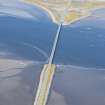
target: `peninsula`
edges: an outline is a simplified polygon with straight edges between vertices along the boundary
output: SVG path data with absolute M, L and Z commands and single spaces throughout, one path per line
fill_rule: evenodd
M 69 0 L 26 0 L 27 3 L 31 3 L 41 7 L 43 9 L 47 11 L 51 17 L 53 21 L 54 22 L 58 24 L 61 22 L 63 22 L 63 25 L 67 25 L 70 24 L 74 22 L 82 19 L 92 15 L 92 11 L 96 9 L 103 8 L 105 8 L 105 2 L 100 2 L 96 1 L 98 2 L 92 0 L 80 1 L 72 1 L 72 2 Z

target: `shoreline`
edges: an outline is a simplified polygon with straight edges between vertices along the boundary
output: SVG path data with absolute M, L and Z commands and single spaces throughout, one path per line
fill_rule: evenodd
M 27 1 L 25 1 L 25 3 L 33 5 L 35 5 L 35 6 L 40 8 L 47 12 L 47 13 L 51 18 L 54 23 L 59 24 L 56 20 L 55 17 L 51 11 L 43 6 L 40 5 L 36 3 L 32 3 Z M 74 20 L 70 22 L 62 24 L 65 26 L 69 26 L 71 24 L 81 20 L 82 19 L 83 19 L 90 16 L 91 14 L 90 13 L 85 16 L 83 16 Z
M 28 4 L 35 5 L 35 6 L 40 8 L 46 12 L 47 12 L 47 13 L 51 18 L 54 23 L 59 24 L 52 12 L 48 9 L 43 6 L 40 5 L 36 3 L 32 3 L 27 1 L 23 1 Z M 65 26 L 68 26 L 73 23 L 78 21 L 91 15 L 89 13 L 88 15 L 78 18 L 70 22 L 62 24 Z
M 91 13 L 89 13 L 86 15 L 81 17 L 74 20 L 70 22 L 62 24 L 65 26 L 69 26 L 69 25 L 79 21 L 88 17 L 91 16 Z
M 43 6 L 40 5 L 36 3 L 32 3 L 27 1 L 22 1 L 28 4 L 30 4 L 42 9 L 43 11 L 47 13 L 50 18 L 51 16 L 51 20 L 55 23 L 58 24 L 58 23 L 55 18 L 55 17 L 51 11 Z
M 25 3 L 30 4 L 42 9 L 43 10 L 47 13 L 49 17 L 51 17 L 52 22 L 56 23 L 54 24 L 59 24 L 59 23 L 56 19 L 52 12 L 50 10 L 43 6 L 39 4 L 30 2 L 28 1 L 22 1 Z M 85 15 L 71 21 L 67 23 L 68 22 L 63 23 L 64 26 L 68 26 L 76 22 L 80 21 L 80 20 L 88 17 L 92 15 L 92 13 L 90 12 Z M 105 8 L 105 7 L 98 7 L 96 8 L 90 11 L 92 11 L 92 12 L 98 9 Z

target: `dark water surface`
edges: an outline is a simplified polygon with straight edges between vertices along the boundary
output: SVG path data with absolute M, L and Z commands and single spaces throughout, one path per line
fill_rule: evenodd
M 94 17 L 91 17 L 84 19 L 68 27 L 64 27 L 62 30 L 60 40 L 58 45 L 57 54 L 56 52 L 55 62 L 57 62 L 62 64 L 81 65 L 79 66 L 94 67 L 105 68 L 105 20 L 101 19 L 98 19 Z
M 105 55 L 104 57 L 105 51 L 105 34 L 104 36 L 105 30 L 105 20 L 101 19 L 97 19 L 93 17 L 89 17 L 76 23 L 72 25 L 67 27 L 63 27 L 61 32 L 60 39 L 56 53 L 54 61 L 54 63 L 61 64 L 86 66 L 89 67 L 99 67 L 104 68 L 105 66 Z M 10 16 L 6 17 L 0 17 L 0 48 L 1 50 L 5 50 L 12 53 L 18 57 L 22 57 L 22 58 L 31 60 L 40 61 L 45 61 L 49 58 L 48 57 L 50 54 L 54 38 L 57 29 L 57 25 L 55 25 L 51 22 L 47 21 L 40 21 L 40 22 L 32 20 L 27 20 L 18 18 L 8 17 Z
M 46 56 L 48 56 L 51 48 L 52 46 L 53 39 L 56 32 L 56 26 L 49 22 L 50 23 L 44 22 L 39 22 L 28 20 L 22 19 L 11 17 L 0 17 L 0 49 L 5 51 L 6 50 L 14 54 L 18 57 L 21 57 L 25 59 L 39 61 L 43 61 L 47 60 Z M 46 54 L 43 54 L 44 53 Z

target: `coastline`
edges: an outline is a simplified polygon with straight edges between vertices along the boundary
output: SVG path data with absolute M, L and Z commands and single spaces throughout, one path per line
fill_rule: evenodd
M 56 19 L 52 12 L 50 10 L 43 6 L 36 3 L 34 3 L 27 1 L 22 1 L 28 4 L 34 5 L 39 8 L 40 8 L 46 12 L 48 12 L 46 13 L 50 16 L 48 17 L 51 17 L 52 21 L 56 24 L 60 24 L 59 23 Z M 90 12 L 85 15 L 73 20 L 72 21 L 63 23 L 64 26 L 68 26 L 76 22 L 80 21 L 80 20 L 88 17 L 92 15 L 91 12 Z M 92 10 L 91 11 L 94 11 L 98 9 L 105 8 L 105 7 L 98 7 Z
M 67 26 L 74 23 L 86 18 L 92 15 L 90 14 L 92 13 L 88 13 L 87 15 L 80 17 L 70 22 L 62 24 L 65 26 Z
M 51 16 L 52 21 L 57 24 L 58 24 L 58 23 L 55 18 L 55 17 L 51 11 L 43 6 L 40 5 L 36 3 L 32 3 L 27 1 L 22 1 L 28 4 L 30 4 L 42 9 L 44 11 L 49 15 L 50 18 Z
M 35 5 L 35 6 L 40 8 L 46 12 L 47 12 L 47 13 L 51 18 L 54 23 L 59 24 L 52 12 L 48 9 L 43 6 L 40 5 L 36 3 L 32 3 L 27 1 L 23 1 L 28 4 Z M 73 23 L 85 18 L 91 15 L 89 14 L 87 14 L 87 15 L 79 18 L 67 23 L 63 23 L 64 26 L 67 26 Z

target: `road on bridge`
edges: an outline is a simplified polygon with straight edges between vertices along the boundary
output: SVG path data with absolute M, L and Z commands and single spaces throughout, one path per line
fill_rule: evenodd
M 36 95 L 34 103 L 34 105 L 46 105 L 50 89 L 53 79 L 56 67 L 56 66 L 57 65 L 53 64 L 53 60 L 55 55 L 56 50 L 59 38 L 62 27 L 62 23 L 60 23 L 58 27 L 57 31 L 53 45 L 51 55 L 50 55 L 48 64 L 44 65 L 44 67 L 41 73 L 40 78 L 39 84 Z

